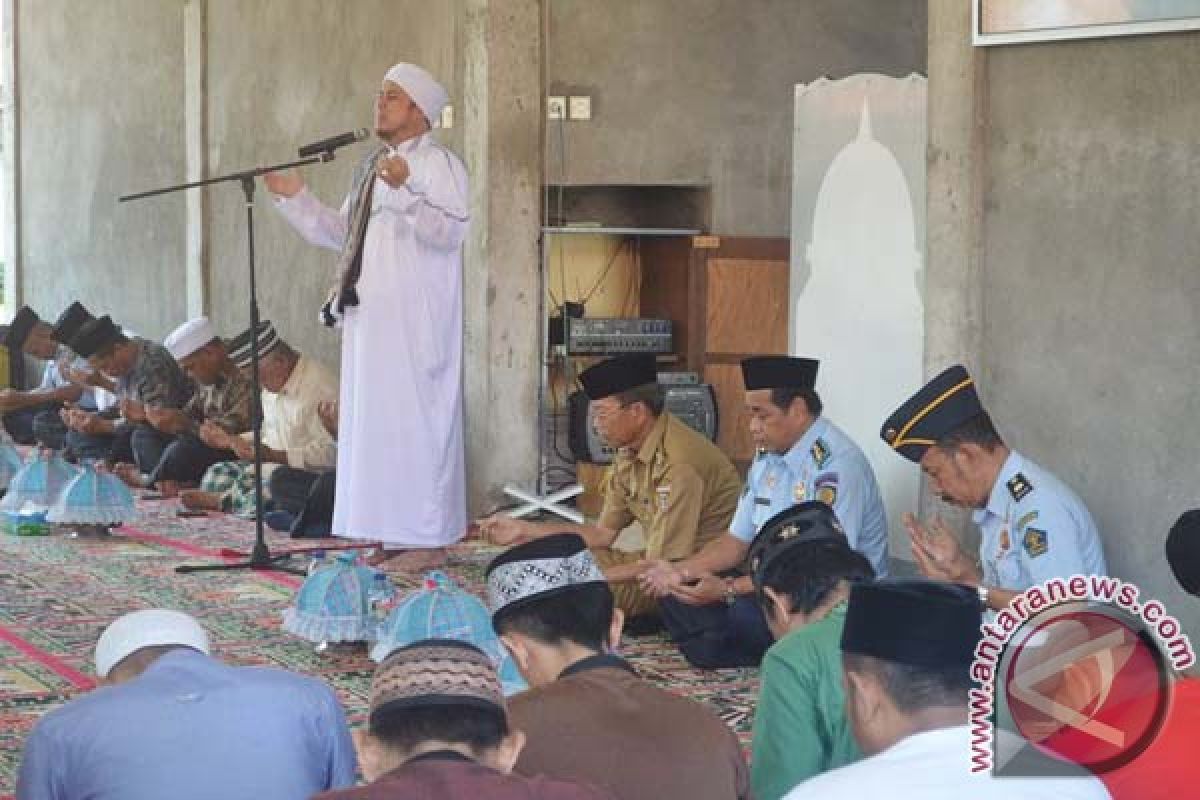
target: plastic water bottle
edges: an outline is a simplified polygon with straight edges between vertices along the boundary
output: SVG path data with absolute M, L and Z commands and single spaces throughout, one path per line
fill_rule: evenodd
M 367 596 L 369 613 L 377 622 L 382 623 L 388 615 L 394 591 L 385 574 L 381 572 L 376 572 Z
M 324 550 L 313 551 L 311 560 L 307 569 L 307 574 L 311 575 L 318 569 L 324 565 L 326 555 Z

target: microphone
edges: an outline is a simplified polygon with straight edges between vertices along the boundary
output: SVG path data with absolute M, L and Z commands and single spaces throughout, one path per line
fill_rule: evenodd
M 304 145 L 298 149 L 298 157 L 304 158 L 321 153 L 330 153 L 339 148 L 365 140 L 370 134 L 365 127 L 360 129 L 324 139 Z

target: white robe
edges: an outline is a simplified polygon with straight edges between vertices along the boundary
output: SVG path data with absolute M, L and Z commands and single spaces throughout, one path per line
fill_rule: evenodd
M 1064 778 L 1056 777 L 998 778 L 988 773 L 974 774 L 970 773 L 971 739 L 970 727 L 964 726 L 927 731 L 910 735 L 878 754 L 809 779 L 791 790 L 782 800 L 856 800 L 885 797 L 912 800 L 1109 800 L 1110 796 L 1103 783 L 1093 776 Z
M 342 323 L 342 343 L 336 497 L 332 533 L 343 538 L 379 540 L 392 547 L 434 548 L 459 540 L 466 530 L 465 463 L 462 421 L 462 246 L 468 224 L 468 181 L 461 161 L 427 134 L 392 148 L 407 159 L 412 175 L 398 190 L 376 178 L 357 288 L 361 305 L 347 308 Z M 346 239 L 351 198 L 347 198 L 339 212 L 326 208 L 306 189 L 292 198 L 276 201 L 285 218 L 311 243 L 340 251 Z

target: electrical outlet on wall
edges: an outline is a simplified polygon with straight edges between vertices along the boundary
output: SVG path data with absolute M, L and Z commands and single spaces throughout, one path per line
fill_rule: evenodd
M 591 120 L 592 116 L 591 107 L 591 96 L 572 96 L 568 98 L 568 117 L 570 120 L 581 121 Z
M 547 118 L 550 120 L 561 120 L 566 118 L 566 98 L 563 96 L 548 96 L 546 104 L 547 112 Z
M 454 123 L 454 106 L 448 103 L 442 110 L 440 118 L 440 127 L 444 129 L 452 128 Z

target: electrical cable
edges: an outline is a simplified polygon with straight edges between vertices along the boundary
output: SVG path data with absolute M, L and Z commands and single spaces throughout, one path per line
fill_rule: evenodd
M 622 240 L 618 245 L 609 259 L 596 281 L 579 302 L 586 308 L 587 304 L 603 284 L 604 280 L 607 276 L 618 257 L 633 240 L 628 238 Z

